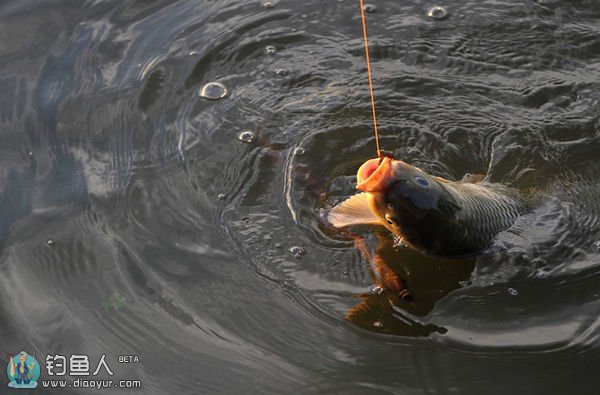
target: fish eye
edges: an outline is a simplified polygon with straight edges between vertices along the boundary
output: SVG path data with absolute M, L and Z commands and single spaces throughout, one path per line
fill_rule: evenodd
M 415 182 L 421 186 L 429 186 L 429 181 L 424 178 L 419 176 L 415 176 L 414 179 Z
M 389 214 L 385 214 L 385 219 L 387 223 L 391 225 L 395 225 L 395 222 Z

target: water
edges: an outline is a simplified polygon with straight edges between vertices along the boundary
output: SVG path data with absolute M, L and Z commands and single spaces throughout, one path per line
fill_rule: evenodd
M 227 94 L 227 88 L 222 84 L 218 82 L 209 82 L 200 89 L 199 95 L 204 98 L 211 100 L 215 100 L 224 98 Z
M 431 18 L 439 20 L 446 18 L 448 14 L 447 10 L 443 7 L 439 6 L 434 6 L 427 11 L 427 15 Z
M 238 140 L 245 143 L 252 143 L 256 138 L 255 134 L 251 131 L 244 131 L 237 135 Z
M 43 361 L 47 354 L 87 354 L 94 363 L 105 353 L 117 379 L 141 379 L 144 394 L 249 393 L 388 393 L 419 394 L 594 393 L 599 350 L 600 240 L 598 82 L 600 63 L 600 8 L 595 1 L 456 1 L 446 4 L 450 16 L 440 21 L 426 16 L 433 5 L 414 0 L 372 3 L 378 10 L 367 16 L 382 147 L 435 175 L 458 180 L 466 173 L 488 173 L 492 179 L 540 196 L 530 213 L 500 235 L 488 253 L 460 261 L 429 257 L 393 245 L 393 239 L 370 228 L 340 233 L 323 226 L 319 211 L 352 194 L 357 166 L 375 154 L 358 2 L 344 1 L 35 1 L 5 1 L 0 7 L 0 125 L 1 351 L 5 357 L 25 349 Z M 226 97 L 208 101 L 198 94 L 208 82 L 219 82 L 228 89 Z M 372 267 L 356 245 L 357 236 L 384 258 L 379 267 Z M 253 144 L 239 143 L 237 135 L 246 130 L 257 131 Z M 139 355 L 140 364 L 118 364 L 118 355 Z M 289 249 L 302 246 L 303 256 L 296 260 Z M 375 293 L 369 291 L 382 281 L 389 285 Z M 39 393 L 81 393 L 66 389 Z M 406 293 L 391 292 L 393 283 Z

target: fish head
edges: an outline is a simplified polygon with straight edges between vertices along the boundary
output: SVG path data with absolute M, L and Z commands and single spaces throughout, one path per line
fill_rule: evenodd
M 418 249 L 427 250 L 427 246 L 431 241 L 432 237 L 442 229 L 451 229 L 450 223 L 455 221 L 455 214 L 459 207 L 454 196 L 446 185 L 447 181 L 430 175 L 424 171 L 403 161 L 395 160 L 386 157 L 382 159 L 372 159 L 365 162 L 359 169 L 357 175 L 357 189 L 368 193 L 367 199 L 371 210 L 378 218 L 381 224 L 400 237 L 408 244 Z

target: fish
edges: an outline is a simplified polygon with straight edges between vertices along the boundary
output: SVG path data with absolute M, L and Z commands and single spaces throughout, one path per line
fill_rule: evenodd
M 486 181 L 484 175 L 468 174 L 460 180 L 452 181 L 432 175 L 401 160 L 385 157 L 367 160 L 358 170 L 356 187 L 360 192 L 332 208 L 327 214 L 327 221 L 337 229 L 357 225 L 382 225 L 395 235 L 402 244 L 426 254 L 450 257 L 457 257 L 473 255 L 487 248 L 498 233 L 511 227 L 527 207 L 518 191 L 505 185 Z

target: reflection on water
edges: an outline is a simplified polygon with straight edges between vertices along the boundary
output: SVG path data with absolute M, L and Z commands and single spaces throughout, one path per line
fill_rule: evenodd
M 351 309 L 347 314 L 347 319 L 364 328 L 380 332 L 405 336 L 427 336 L 434 332 L 445 334 L 447 330 L 434 324 L 424 324 L 419 317 L 423 317 L 430 313 L 435 303 L 452 291 L 466 284 L 474 267 L 474 259 L 454 259 L 426 256 L 396 244 L 391 236 L 379 236 L 379 244 L 375 253 L 371 254 L 361 241 L 357 241 L 372 266 L 374 285 L 371 293 L 360 294 L 362 302 Z
M 374 229 L 356 230 L 368 248 L 357 249 L 353 235 L 329 231 L 319 212 L 354 193 L 356 168 L 375 153 L 358 5 L 350 1 L 138 1 L 18 1 L 1 3 L 0 9 L 0 152 L 0 347 L 4 356 L 24 350 L 37 355 L 82 353 L 97 361 L 100 356 L 139 355 L 141 364 L 116 364 L 116 376 L 143 381 L 144 393 L 474 393 L 592 393 L 598 349 L 600 227 L 598 206 L 599 98 L 598 92 L 600 7 L 594 1 L 456 1 L 446 5 L 447 18 L 434 20 L 427 15 L 434 3 L 378 1 L 367 15 L 382 147 L 431 174 L 458 180 L 466 173 L 482 174 L 538 197 L 530 212 L 498 236 L 490 250 L 467 261 L 427 257 L 405 249 L 394 250 L 388 237 Z M 206 92 L 214 101 L 201 96 L 202 88 L 215 81 L 223 85 Z

